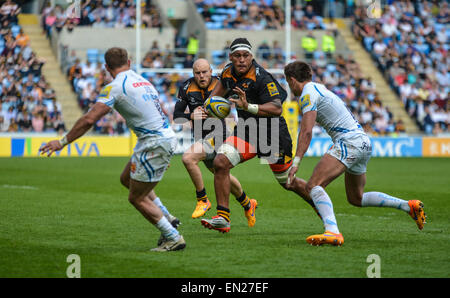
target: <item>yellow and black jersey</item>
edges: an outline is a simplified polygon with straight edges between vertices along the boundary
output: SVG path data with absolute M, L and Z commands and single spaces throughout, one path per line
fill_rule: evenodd
M 185 81 L 181 86 L 178 91 L 178 95 L 177 96 L 178 100 L 175 106 L 174 113 L 174 119 L 184 118 L 190 120 L 192 112 L 198 107 L 203 105 L 206 100 L 214 89 L 219 80 L 217 76 L 213 76 L 210 83 L 207 88 L 200 88 L 195 81 L 193 77 Z M 222 134 L 223 138 L 222 142 L 226 137 L 227 132 L 225 122 L 225 120 L 221 119 L 213 119 L 214 121 L 218 121 L 222 122 L 223 132 Z M 204 121 L 201 121 L 202 129 L 202 134 L 201 138 L 204 138 L 214 130 L 210 128 L 203 130 Z M 192 121 L 192 127 L 194 132 L 194 125 L 199 125 L 198 121 Z M 189 113 L 185 113 L 186 107 L 189 109 Z M 201 136 L 194 136 L 197 140 Z M 215 128 L 214 124 L 212 127 Z
M 237 76 L 231 63 L 225 67 L 220 77 L 221 83 L 226 90 L 225 97 L 227 98 L 237 96 L 233 90 L 237 86 L 245 92 L 248 103 L 253 104 L 263 104 L 280 100 L 281 104 L 287 99 L 287 92 L 271 74 L 253 60 L 252 65 L 248 72 L 242 76 Z M 291 156 L 292 141 L 290 137 L 286 122 L 283 116 L 275 117 L 261 117 L 240 109 L 237 109 L 238 113 L 239 121 L 251 118 L 256 119 L 257 127 L 257 132 L 250 132 L 246 126 L 244 133 L 245 140 L 257 148 L 258 156 L 264 156 L 268 154 L 262 151 L 260 147 L 261 141 L 269 145 L 273 142 L 278 143 L 281 153 Z M 278 122 L 273 124 L 278 127 L 278 131 L 272 132 L 271 126 L 274 121 Z M 239 125 L 236 125 L 233 135 L 237 136 L 238 134 L 242 136 L 242 132 L 237 132 Z M 274 135 L 276 140 L 271 140 Z M 264 140 L 259 140 L 259 138 L 264 138 Z
M 218 81 L 217 77 L 213 76 L 210 83 L 207 88 L 203 89 L 199 87 L 193 78 L 186 80 L 179 89 L 177 98 L 181 101 L 184 101 L 189 110 L 191 114 L 197 106 L 202 106 L 211 93 L 215 87 Z

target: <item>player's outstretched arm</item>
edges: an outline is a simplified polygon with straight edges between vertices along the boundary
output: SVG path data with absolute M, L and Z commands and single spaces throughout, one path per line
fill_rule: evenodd
M 316 120 L 317 115 L 317 111 L 308 111 L 303 115 L 300 126 L 300 132 L 298 136 L 296 154 L 294 158 L 293 165 L 289 173 L 288 180 L 288 186 L 289 186 L 298 170 L 300 163 L 310 144 L 312 137 L 312 130 Z
M 111 108 L 105 104 L 98 102 L 93 105 L 93 106 L 87 113 L 77 120 L 72 129 L 60 140 L 53 140 L 44 145 L 40 150 L 41 154 L 47 154 L 48 158 L 54 152 L 62 149 L 66 145 L 72 142 L 77 139 L 83 135 L 99 120 L 110 111 Z

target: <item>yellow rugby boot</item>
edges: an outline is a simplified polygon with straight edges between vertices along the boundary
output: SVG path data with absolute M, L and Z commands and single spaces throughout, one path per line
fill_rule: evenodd
M 424 207 L 423 203 L 419 200 L 409 200 L 408 203 L 410 210 L 409 214 L 413 219 L 416 223 L 419 229 L 422 230 L 426 222 L 426 218 L 427 218 L 426 214 L 424 211 Z
M 315 246 L 319 246 L 323 244 L 328 244 L 336 246 L 340 246 L 344 243 L 344 239 L 342 234 L 337 234 L 332 232 L 326 231 L 324 232 L 326 233 L 315 235 L 314 235 L 307 237 L 306 241 L 310 244 Z
M 250 207 L 248 210 L 244 210 L 245 217 L 247 218 L 249 227 L 253 227 L 255 224 L 256 220 L 255 211 L 257 207 L 258 203 L 257 200 L 253 199 L 250 199 Z
M 198 200 L 197 203 L 196 207 L 193 213 L 192 214 L 192 218 L 198 218 L 204 215 L 207 211 L 211 209 L 211 204 L 209 200 L 207 198 L 205 203 L 203 200 Z

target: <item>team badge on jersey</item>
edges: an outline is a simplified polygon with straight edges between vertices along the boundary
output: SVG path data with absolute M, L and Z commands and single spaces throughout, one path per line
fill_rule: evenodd
M 301 100 L 301 109 L 303 109 L 310 105 L 311 103 L 310 99 L 310 95 L 308 94 L 304 95 L 300 100 Z
M 279 94 L 279 92 L 277 88 L 275 83 L 273 82 L 269 83 L 268 82 L 267 86 L 270 96 L 280 95 Z
M 109 98 L 110 90 L 111 92 L 112 87 L 110 84 L 109 86 L 105 86 L 101 91 L 98 97 L 101 98 Z
M 136 164 L 135 163 L 131 163 L 130 169 L 131 173 L 135 173 L 136 171 Z

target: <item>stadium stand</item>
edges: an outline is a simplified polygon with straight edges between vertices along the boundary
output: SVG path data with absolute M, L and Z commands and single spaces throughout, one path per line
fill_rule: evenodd
M 112 80 L 109 74 L 104 68 L 104 65 L 97 61 L 89 61 L 89 55 L 84 63 L 78 59 L 74 60 L 73 64 L 69 65 L 67 74 L 73 88 L 77 95 L 79 105 L 85 112 L 94 103 L 102 88 Z M 164 74 L 152 72 L 145 72 L 141 74 L 151 81 L 160 94 L 162 107 L 171 122 L 174 107 L 176 100 L 176 92 L 183 81 L 187 79 L 190 75 L 180 75 L 176 73 L 170 74 Z M 170 68 L 173 64 L 171 60 L 172 51 L 164 51 L 163 53 L 155 43 L 153 47 L 144 57 L 141 66 L 148 68 Z M 114 112 L 101 120 L 94 128 L 94 131 L 103 134 L 122 134 L 129 131 L 122 118 L 118 113 Z
M 373 78 L 364 75 L 354 57 L 345 51 L 345 45 L 336 21 L 332 19 L 325 19 L 314 11 L 311 5 L 296 5 L 292 8 L 292 23 L 298 48 L 305 45 L 301 51 L 292 52 L 292 58 L 305 59 L 311 63 L 316 73 L 315 79 L 325 84 L 345 101 L 349 108 L 363 125 L 365 130 L 373 135 L 390 135 L 406 132 L 405 124 L 384 100 L 385 96 L 380 94 Z M 216 36 L 209 42 L 207 50 L 202 48 L 202 41 L 191 31 L 180 33 L 178 27 L 175 31 L 173 41 L 166 43 L 168 41 L 153 40 L 141 62 L 143 68 L 190 68 L 195 58 L 206 55 L 210 60 L 214 68 L 222 68 L 228 61 L 227 45 L 230 41 L 222 37 L 226 35 L 225 30 L 237 35 L 250 30 L 256 33 L 266 30 L 279 30 L 284 22 L 284 10 L 274 1 L 253 0 L 247 1 L 224 0 L 220 1 L 209 1 L 191 0 L 195 4 L 194 9 L 203 18 L 207 41 Z M 61 7 L 49 8 L 44 9 L 42 25 L 46 32 L 61 32 L 63 27 L 68 32 L 73 32 L 73 28 L 110 28 L 133 27 L 135 20 L 135 7 L 133 1 L 100 1 L 90 0 L 82 6 L 82 16 L 79 23 L 74 23 L 69 19 L 65 19 Z M 80 60 L 80 51 L 65 58 L 64 69 L 77 95 L 79 107 L 85 111 L 94 101 L 100 90 L 110 79 L 102 64 L 104 48 L 91 47 L 83 50 Z M 178 87 L 190 75 L 155 72 L 143 72 L 145 77 L 152 81 L 161 95 L 162 104 L 168 115 L 172 114 Z M 267 68 L 283 69 L 286 60 L 285 53 L 280 45 L 284 39 L 276 40 L 271 36 L 266 40 L 259 36 L 252 41 L 257 61 Z M 113 134 L 126 132 L 127 128 L 117 115 L 112 114 L 100 122 L 94 130 L 100 133 Z M 143 24 L 148 27 L 162 26 L 163 12 L 156 9 L 162 4 L 156 1 L 143 1 L 143 21 L 147 14 L 156 21 Z M 345 14 L 358 16 L 358 8 L 354 11 L 348 8 Z M 282 83 L 286 83 L 281 75 L 277 75 Z M 222 40 L 222 47 L 218 46 L 217 40 Z M 303 38 L 312 38 L 304 44 Z M 320 127 L 314 131 L 320 135 Z M 424 107 L 423 110 L 429 111 L 431 107 Z M 111 11 L 118 12 L 112 17 Z M 440 33 L 440 38 L 444 39 L 444 34 Z M 57 16 L 52 22 L 52 15 Z
M 347 59 L 339 55 L 334 63 L 330 63 L 323 53 L 312 60 L 311 64 L 315 73 L 315 80 L 324 84 L 344 100 L 350 109 L 364 127 L 365 130 L 373 135 L 388 135 L 405 132 L 402 122 L 394 119 L 388 107 L 383 106 L 375 85 L 370 78 L 364 77 L 357 63 L 351 58 Z M 97 95 L 110 78 L 100 64 L 94 65 L 88 61 L 83 64 L 77 59 L 68 71 L 79 98 L 80 105 L 84 110 L 94 103 Z M 153 83 L 160 94 L 162 105 L 168 116 L 172 115 L 178 88 L 190 75 L 171 74 L 152 72 L 144 72 L 143 76 L 147 78 Z M 150 68 L 168 68 L 173 64 L 167 57 L 173 54 L 167 48 L 162 52 L 156 44 L 146 55 L 142 62 L 142 66 Z M 279 56 L 266 53 L 277 53 L 277 42 L 274 48 L 264 46 L 268 51 L 256 56 L 258 61 L 263 67 L 283 69 L 284 61 Z M 96 128 L 96 132 L 112 134 L 116 133 L 115 116 L 101 122 L 104 126 Z M 227 61 L 224 56 L 222 61 L 218 62 L 219 66 L 225 65 Z M 316 135 L 322 134 L 322 130 L 317 126 L 315 130 Z M 281 82 L 286 86 L 283 76 L 277 75 Z M 125 132 L 122 122 L 120 124 L 120 131 Z
M 361 7 L 356 7 L 352 31 L 369 53 L 391 87 L 399 96 L 407 112 L 417 123 L 426 134 L 437 134 L 449 131 L 450 115 L 448 97 L 450 77 L 449 72 L 449 60 L 448 56 L 450 31 L 448 2 L 444 2 L 439 6 L 435 1 L 405 2 L 396 1 L 384 11 L 380 18 L 369 18 Z
M 38 57 L 31 47 L 29 37 L 18 23 L 18 17 L 21 9 L 14 1 L 7 0 L 0 8 L 0 21 L 2 25 L 0 32 L 0 132 L 53 132 L 64 133 L 65 125 L 62 119 L 61 106 L 56 97 L 55 92 L 47 81 L 41 70 L 46 61 Z
M 196 0 L 197 10 L 204 18 L 206 27 L 209 29 L 237 29 L 252 30 L 275 29 L 281 29 L 284 23 L 284 12 L 273 0 L 260 1 L 256 0 L 244 1 L 225 0 L 221 1 L 213 1 L 209 0 L 205 1 L 200 0 Z
M 49 37 L 52 30 L 61 31 L 63 27 L 68 27 L 69 30 L 73 30 L 74 26 L 89 26 L 97 28 L 133 28 L 136 22 L 136 6 L 134 0 L 118 1 L 88 0 L 82 3 L 81 10 L 81 18 L 68 18 L 67 15 L 61 5 L 56 5 L 53 9 L 49 2 L 47 7 L 42 12 L 42 26 Z M 146 28 L 158 28 L 162 27 L 162 22 L 160 18 L 160 13 L 150 1 L 141 1 L 147 5 L 142 7 L 141 12 L 142 25 Z
M 236 29 L 253 30 L 276 29 L 282 29 L 285 18 L 283 10 L 276 1 L 270 0 L 249 0 L 245 1 L 235 0 L 213 1 L 196 0 L 197 10 L 203 17 L 206 23 L 207 29 Z M 292 15 L 292 24 L 295 28 L 312 30 L 317 29 L 325 29 L 323 18 L 315 13 L 312 6 L 308 4 L 304 9 L 301 5 L 297 5 L 293 8 Z

